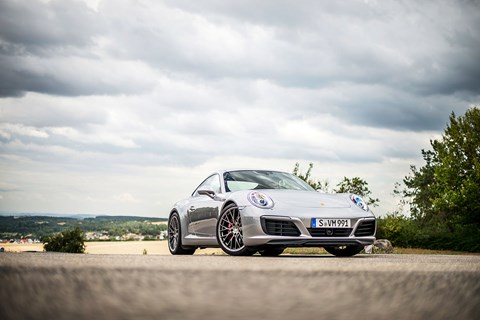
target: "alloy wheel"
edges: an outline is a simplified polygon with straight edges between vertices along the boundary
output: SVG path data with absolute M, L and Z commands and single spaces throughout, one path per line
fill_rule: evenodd
M 179 223 L 178 219 L 176 215 L 173 215 L 171 219 L 168 228 L 168 240 L 169 246 L 171 251 L 175 251 L 177 248 L 180 234 L 179 233 Z
M 243 235 L 242 224 L 240 214 L 236 206 L 228 206 L 221 215 L 219 223 L 218 231 L 219 239 L 224 247 L 233 252 L 239 251 L 244 249 Z

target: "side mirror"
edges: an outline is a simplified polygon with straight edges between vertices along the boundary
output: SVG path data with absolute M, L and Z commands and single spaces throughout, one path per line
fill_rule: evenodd
M 317 192 L 325 194 L 326 192 L 324 190 L 320 189 L 316 189 Z
M 197 189 L 197 194 L 201 195 L 205 195 L 216 201 L 224 201 L 224 199 L 216 195 L 216 194 L 211 187 L 207 186 L 205 186 L 198 190 Z
M 205 195 L 213 199 L 216 197 L 215 193 L 212 188 L 210 188 L 209 186 L 205 186 L 203 187 L 196 192 L 200 195 Z

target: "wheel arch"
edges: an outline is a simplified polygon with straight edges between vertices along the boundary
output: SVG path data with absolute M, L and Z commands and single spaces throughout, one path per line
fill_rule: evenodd
M 170 212 L 168 219 L 169 222 L 171 217 L 171 216 L 176 213 L 178 217 L 180 226 L 180 235 L 183 241 L 187 234 L 188 230 L 187 222 L 185 219 L 185 215 L 182 220 L 182 216 L 178 208 L 173 208 Z
M 224 209 L 231 204 L 233 204 L 238 207 L 238 205 L 234 200 L 230 199 L 226 201 L 225 202 L 221 208 L 220 213 L 219 211 L 219 215 L 222 211 L 223 212 Z
M 178 210 L 175 208 L 171 210 L 169 214 L 168 219 L 171 219 L 169 218 L 173 215 L 171 214 L 177 213 L 178 215 Z

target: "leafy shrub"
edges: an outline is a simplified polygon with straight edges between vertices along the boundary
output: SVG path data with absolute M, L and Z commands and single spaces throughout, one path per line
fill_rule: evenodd
M 480 230 L 474 225 L 455 225 L 452 229 L 440 223 L 422 224 L 415 219 L 401 215 L 395 214 L 390 214 L 382 218 L 379 218 L 377 222 L 377 230 L 376 239 L 389 239 L 394 247 L 419 248 L 435 250 L 450 250 L 480 252 Z
M 376 239 L 386 239 L 390 240 L 393 246 L 408 247 L 414 247 L 416 242 L 416 236 L 418 231 L 416 227 L 409 218 L 402 215 L 393 214 L 389 214 L 384 218 L 378 219 L 377 232 Z
M 47 237 L 43 239 L 43 242 L 45 251 L 63 252 L 72 253 L 84 253 L 85 249 L 85 245 L 84 244 L 85 240 L 85 236 L 83 232 L 80 228 L 76 227 L 75 229 L 69 230 L 64 231 L 56 235 Z

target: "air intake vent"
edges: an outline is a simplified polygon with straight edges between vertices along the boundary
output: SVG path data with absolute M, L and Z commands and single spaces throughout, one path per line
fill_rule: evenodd
M 269 235 L 282 236 L 299 236 L 300 232 L 293 222 L 289 221 L 270 219 L 262 219 L 262 226 L 265 233 Z
M 362 220 L 359 224 L 355 232 L 355 236 L 361 237 L 362 236 L 373 236 L 375 233 L 376 224 L 376 220 Z

